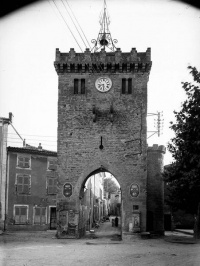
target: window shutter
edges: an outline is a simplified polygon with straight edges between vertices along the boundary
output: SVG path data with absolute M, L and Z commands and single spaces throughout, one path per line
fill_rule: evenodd
M 41 217 L 41 224 L 46 224 L 46 208 L 42 208 L 41 212 L 42 210 Z
M 48 194 L 56 194 L 57 192 L 57 179 L 55 178 L 48 178 Z
M 56 170 L 57 168 L 57 164 L 55 160 L 49 160 L 48 164 L 49 163 L 48 169 L 51 170 Z
M 18 159 L 18 165 L 19 167 L 23 167 L 23 159 L 24 158 L 20 157 Z
M 29 158 L 25 158 L 24 162 L 24 166 L 25 168 L 29 168 L 30 167 L 29 162 Z
M 40 208 L 39 207 L 35 207 L 35 212 L 34 223 L 36 224 L 40 224 Z

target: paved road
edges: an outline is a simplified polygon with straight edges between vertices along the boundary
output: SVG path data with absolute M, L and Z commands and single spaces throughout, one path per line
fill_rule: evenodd
M 192 244 L 166 242 L 164 238 L 158 239 L 144 239 L 136 238 L 129 241 L 120 241 L 117 237 L 120 228 L 113 228 L 109 222 L 104 222 L 101 226 L 95 233 L 95 238 L 86 238 L 77 240 L 69 239 L 55 239 L 55 232 L 16 232 L 0 235 L 0 266 L 56 266 L 103 266 L 175 266 L 179 265 L 184 266 L 200 266 L 200 243 Z M 167 238 L 186 238 L 192 240 L 191 236 L 182 234 L 178 232 L 166 232 Z

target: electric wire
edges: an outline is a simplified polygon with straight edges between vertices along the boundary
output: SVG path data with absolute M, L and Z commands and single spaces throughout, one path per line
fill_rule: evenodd
M 82 33 L 83 33 L 84 36 L 91 50 L 90 42 L 89 44 L 88 40 L 85 35 L 77 19 L 76 18 L 76 17 L 73 12 L 67 0 L 66 1 L 66 2 L 72 14 L 75 19 L 75 20 L 80 28 Z
M 72 17 L 66 7 L 63 1 L 64 0 L 61 0 L 64 7 L 70 17 L 70 18 L 78 33 L 86 48 L 87 48 L 87 46 L 79 31 L 77 27 L 72 18 Z
M 77 40 L 74 35 L 66 21 L 63 16 L 59 9 L 54 0 L 53 1 L 53 2 L 55 6 L 62 18 L 69 30 L 76 42 L 82 52 L 83 52 L 83 51 Z
M 79 47 L 83 54 L 83 51 L 81 47 L 78 42 L 69 26 L 64 18 L 57 5 L 56 5 L 54 0 L 53 1 L 53 2 L 60 15 L 68 28 L 70 32 L 75 40 Z M 81 36 L 79 30 L 78 32 L 76 25 L 75 27 L 79 34 L 82 40 L 86 47 L 87 49 L 87 46 L 83 40 Z M 97 72 L 92 64 L 91 66 L 93 73 Z M 103 73 L 103 70 L 101 64 L 99 66 L 99 71 L 100 69 Z M 75 25 L 73 20 L 71 16 L 70 17 L 71 19 L 74 25 Z M 66 7 L 63 2 L 62 0 L 63 5 L 67 11 Z M 88 39 L 85 36 L 86 40 Z M 68 13 L 69 15 L 69 13 L 67 10 Z

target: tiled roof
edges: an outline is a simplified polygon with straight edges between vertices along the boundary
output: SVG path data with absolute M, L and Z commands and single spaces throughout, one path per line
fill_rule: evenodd
M 23 153 L 36 154 L 40 155 L 55 156 L 55 157 L 57 156 L 57 152 L 53 151 L 46 150 L 42 149 L 38 149 L 37 147 L 27 145 L 26 147 L 10 147 L 12 146 L 7 147 L 8 152 L 16 152 Z

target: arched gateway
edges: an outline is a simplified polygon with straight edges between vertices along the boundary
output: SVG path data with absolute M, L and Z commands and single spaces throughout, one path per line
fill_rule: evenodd
M 80 208 L 81 200 L 80 194 L 88 177 L 93 173 L 100 170 L 110 172 L 118 181 L 121 187 L 123 204 L 122 229 L 123 234 L 134 231 L 134 219 L 138 216 L 137 231 L 143 232 L 149 230 L 163 232 L 163 186 L 161 176 L 164 147 L 155 145 L 147 149 L 147 85 L 152 64 L 150 47 L 144 52 L 138 53 L 134 47 L 130 52 L 123 53 L 119 48 L 115 48 L 109 32 L 104 29 L 100 32 L 93 51 L 86 49 L 84 53 L 76 53 L 73 48 L 67 53 L 63 53 L 56 49 L 56 58 L 54 65 L 59 78 L 58 83 L 58 172 L 57 216 L 58 224 L 57 234 L 59 238 L 80 237 L 84 232 L 87 223 L 82 217 Z M 70 226 L 74 227 L 74 233 L 69 230 Z M 110 52 L 106 52 L 106 48 L 110 48 Z M 104 8 L 104 20 L 106 15 Z

